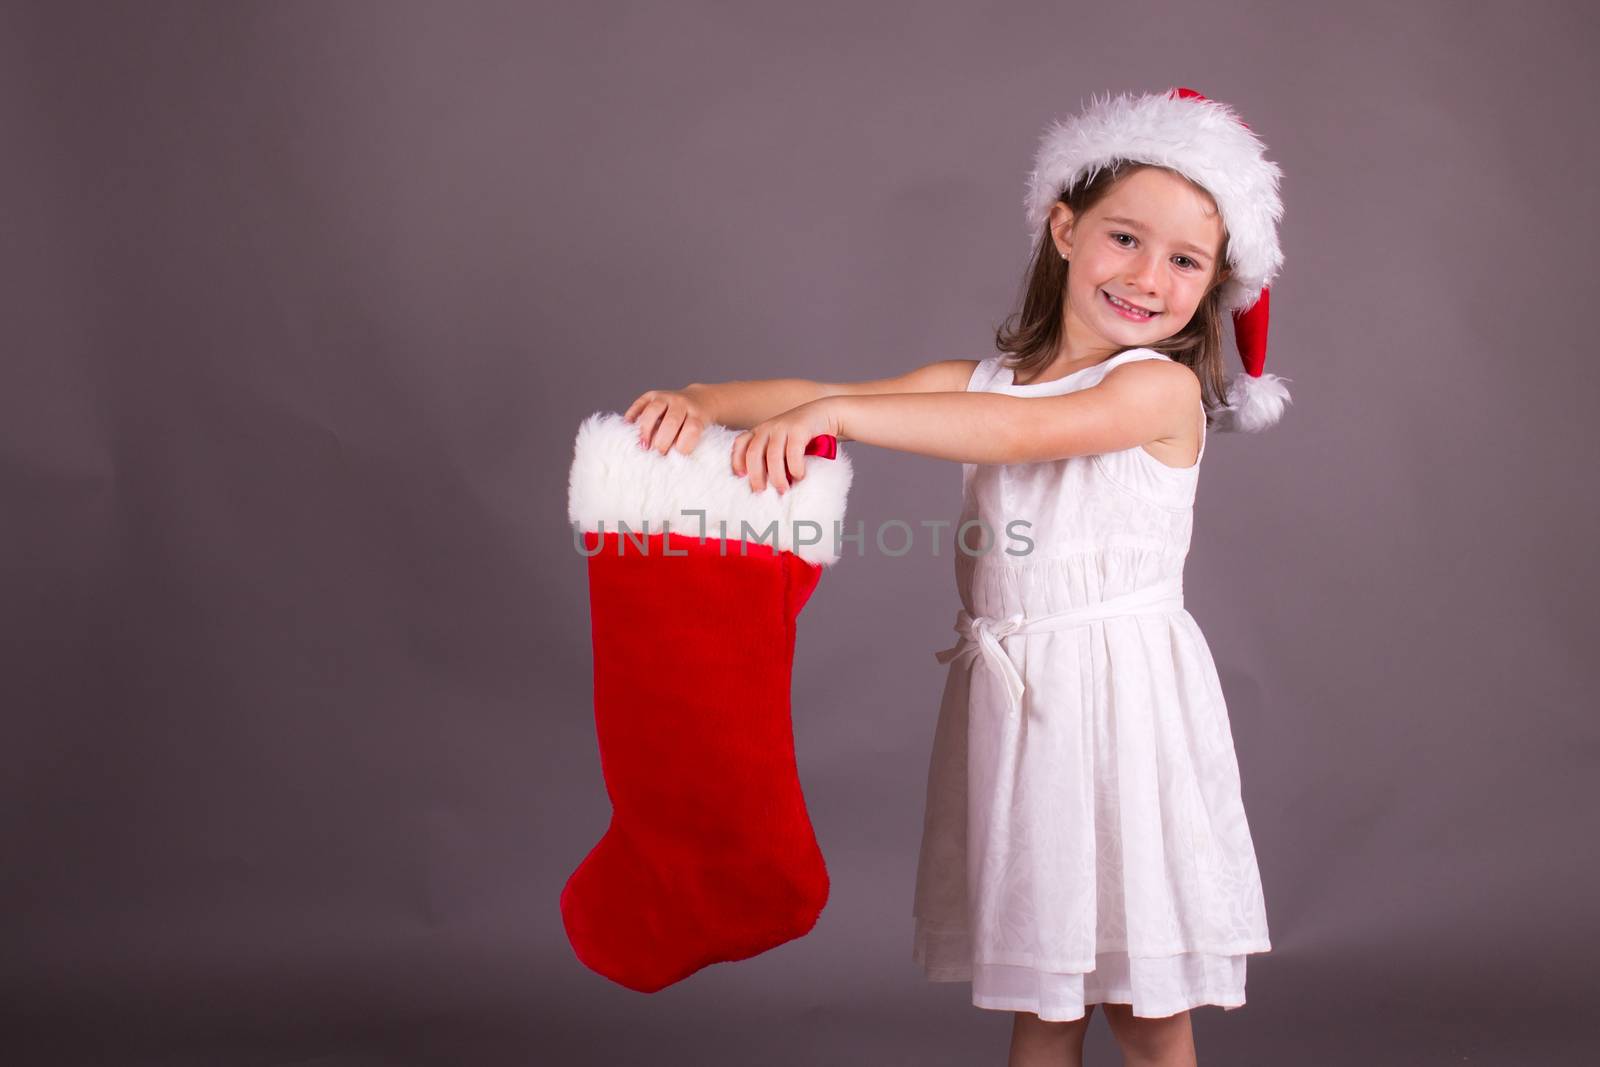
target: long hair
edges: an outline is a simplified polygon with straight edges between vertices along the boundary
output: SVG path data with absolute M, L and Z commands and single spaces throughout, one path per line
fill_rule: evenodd
M 1006 357 L 1002 362 L 1022 378 L 1052 362 L 1061 341 L 1069 264 L 1060 257 L 1047 225 L 1042 231 L 1032 261 L 1020 311 L 1012 313 L 996 331 L 996 349 Z M 1225 229 L 1210 285 L 1190 321 L 1178 333 L 1143 347 L 1158 351 L 1189 367 L 1200 380 L 1208 428 L 1214 423 L 1214 412 L 1225 405 L 1227 383 L 1223 367 L 1223 314 L 1220 289 L 1231 273 L 1227 266 L 1229 239 Z M 1127 176 L 1152 165 L 1118 159 L 1095 173 L 1089 180 L 1063 192 L 1058 199 L 1071 209 L 1074 219 L 1080 219 Z

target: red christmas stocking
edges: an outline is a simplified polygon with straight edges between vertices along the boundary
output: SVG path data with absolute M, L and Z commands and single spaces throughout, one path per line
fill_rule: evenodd
M 608 830 L 569 878 L 559 899 L 564 925 L 578 959 L 597 973 L 636 991 L 655 992 L 713 963 L 748 958 L 810 932 L 827 900 L 830 883 L 797 777 L 790 712 L 791 669 L 797 618 L 827 565 L 836 561 L 835 523 L 842 520 L 852 469 L 830 436 L 813 440 L 802 479 L 783 495 L 770 486 L 758 494 L 730 469 L 734 430 L 708 426 L 691 455 L 659 454 L 638 444 L 638 427 L 617 415 L 595 414 L 579 430 L 569 485 L 569 517 L 588 557 L 597 739 L 612 815 Z

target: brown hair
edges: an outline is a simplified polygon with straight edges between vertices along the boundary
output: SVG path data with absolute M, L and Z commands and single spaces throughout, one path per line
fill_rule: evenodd
M 1048 226 L 1044 227 L 1034 254 L 1021 309 L 1006 318 L 996 332 L 996 349 L 1007 357 L 1001 361 L 1020 378 L 1043 368 L 1053 360 L 1061 339 L 1067 278 L 1070 265 L 1057 250 Z M 1145 346 L 1189 367 L 1200 379 L 1209 428 L 1213 421 L 1213 411 L 1225 404 L 1226 380 L 1223 368 L 1223 314 L 1220 289 L 1232 272 L 1227 266 L 1229 237 L 1225 229 L 1211 284 L 1191 320 L 1177 334 Z M 1126 176 L 1153 165 L 1118 159 L 1089 179 L 1063 192 L 1058 199 L 1071 209 L 1074 219 L 1080 219 Z

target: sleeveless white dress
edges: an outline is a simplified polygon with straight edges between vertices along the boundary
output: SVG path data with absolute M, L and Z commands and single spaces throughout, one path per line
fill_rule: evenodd
M 1027 465 L 964 465 L 962 525 L 972 522 L 954 553 L 958 592 L 957 645 L 936 655 L 949 666 L 933 743 L 914 902 L 914 958 L 931 981 L 970 981 L 977 1007 L 1037 1013 L 1044 1020 L 1077 1020 L 1091 1003 L 1130 1003 L 1135 1015 L 1159 1018 L 1206 1003 L 1233 1009 L 1245 1003 L 1246 954 L 1270 951 L 1262 890 L 1222 688 L 1207 642 L 1182 602 L 1182 576 L 1190 541 L 1199 465 L 1174 469 L 1138 448 Z M 966 389 L 1027 397 L 1057 395 L 1093 386 L 1123 362 L 1170 357 L 1135 348 L 1058 380 L 1019 386 L 998 356 L 980 362 Z

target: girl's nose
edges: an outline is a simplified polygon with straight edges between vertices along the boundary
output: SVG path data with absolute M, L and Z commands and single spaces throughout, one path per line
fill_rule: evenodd
M 1129 283 L 1142 292 L 1153 292 L 1157 279 L 1157 264 L 1154 257 L 1146 256 L 1141 258 L 1135 263 L 1134 268 L 1128 279 Z

